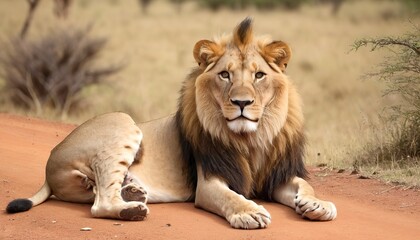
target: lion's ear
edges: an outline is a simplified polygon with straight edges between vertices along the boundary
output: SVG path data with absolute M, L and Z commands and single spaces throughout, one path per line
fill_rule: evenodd
M 283 72 L 284 72 L 290 59 L 291 55 L 291 50 L 289 46 L 285 43 L 281 41 L 275 41 L 265 46 L 262 50 L 262 55 L 269 64 L 274 64 Z
M 193 54 L 195 59 L 200 67 L 208 68 L 207 67 L 208 65 L 216 61 L 222 54 L 223 56 L 223 52 L 220 46 L 213 42 L 208 40 L 200 40 L 200 41 L 196 43 L 193 50 Z

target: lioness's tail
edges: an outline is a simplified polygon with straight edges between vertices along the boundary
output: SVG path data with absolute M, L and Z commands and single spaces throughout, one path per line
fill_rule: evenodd
M 30 198 L 15 199 L 9 203 L 6 209 L 7 213 L 16 213 L 20 212 L 27 211 L 33 207 L 42 203 L 46 200 L 51 196 L 51 190 L 46 180 L 44 184 L 41 188 L 35 195 Z

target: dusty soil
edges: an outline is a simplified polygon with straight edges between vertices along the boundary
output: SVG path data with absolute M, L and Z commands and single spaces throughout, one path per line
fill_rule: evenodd
M 140 222 L 128 222 L 113 220 L 90 218 L 90 205 L 74 204 L 53 200 L 49 200 L 27 212 L 11 215 L 6 214 L 4 210 L 8 202 L 15 198 L 28 197 L 38 190 L 44 180 L 44 169 L 50 150 L 68 134 L 76 126 L 43 121 L 37 119 L 0 114 L 0 198 L 0 239 L 220 239 L 368 239 L 420 239 L 420 191 L 382 183 L 374 179 L 360 179 L 358 174 L 352 175 L 348 172 L 339 173 L 324 170 L 319 168 L 311 169 L 311 182 L 320 198 L 328 199 L 336 203 L 338 210 L 338 218 L 331 222 L 313 222 L 301 219 L 292 209 L 273 203 L 261 202 L 272 215 L 272 223 L 267 229 L 247 231 L 231 229 L 225 220 L 213 214 L 194 208 L 193 203 L 161 204 L 149 205 L 151 212 L 147 220 Z M 80 231 L 85 227 L 90 227 L 92 231 Z

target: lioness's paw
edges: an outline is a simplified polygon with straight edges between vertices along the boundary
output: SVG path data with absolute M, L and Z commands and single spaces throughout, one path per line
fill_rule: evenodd
M 263 206 L 257 205 L 255 203 L 256 207 L 254 208 L 245 210 L 231 215 L 228 219 L 232 227 L 237 228 L 245 229 L 249 229 L 266 228 L 271 222 L 271 217 L 269 213 L 267 212 Z
M 332 202 L 324 201 L 318 199 L 312 196 L 297 195 L 295 199 L 296 212 L 306 218 L 313 220 L 327 221 L 335 219 L 337 215 L 337 211 L 335 206 Z
M 130 183 L 126 185 L 121 189 L 121 195 L 124 201 L 128 202 L 129 201 L 137 201 L 145 203 L 147 203 L 147 193 L 145 189 L 138 185 L 134 183 Z
M 144 220 L 147 216 L 149 214 L 149 210 L 145 203 L 136 201 L 125 202 L 121 200 L 110 203 L 94 204 L 91 209 L 91 214 L 92 212 L 93 217 L 102 218 L 112 218 L 126 220 L 131 220 L 135 221 Z
M 145 203 L 139 202 L 131 202 L 129 203 L 134 203 L 133 205 L 120 211 L 119 215 L 120 219 L 127 220 L 136 221 L 140 221 L 145 219 L 149 213 L 149 210 Z

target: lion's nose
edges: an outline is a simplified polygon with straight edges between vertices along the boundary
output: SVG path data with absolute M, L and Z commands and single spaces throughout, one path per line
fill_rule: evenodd
M 230 99 L 231 103 L 234 105 L 236 105 L 240 107 L 241 111 L 247 106 L 253 104 L 254 100 L 236 100 Z

